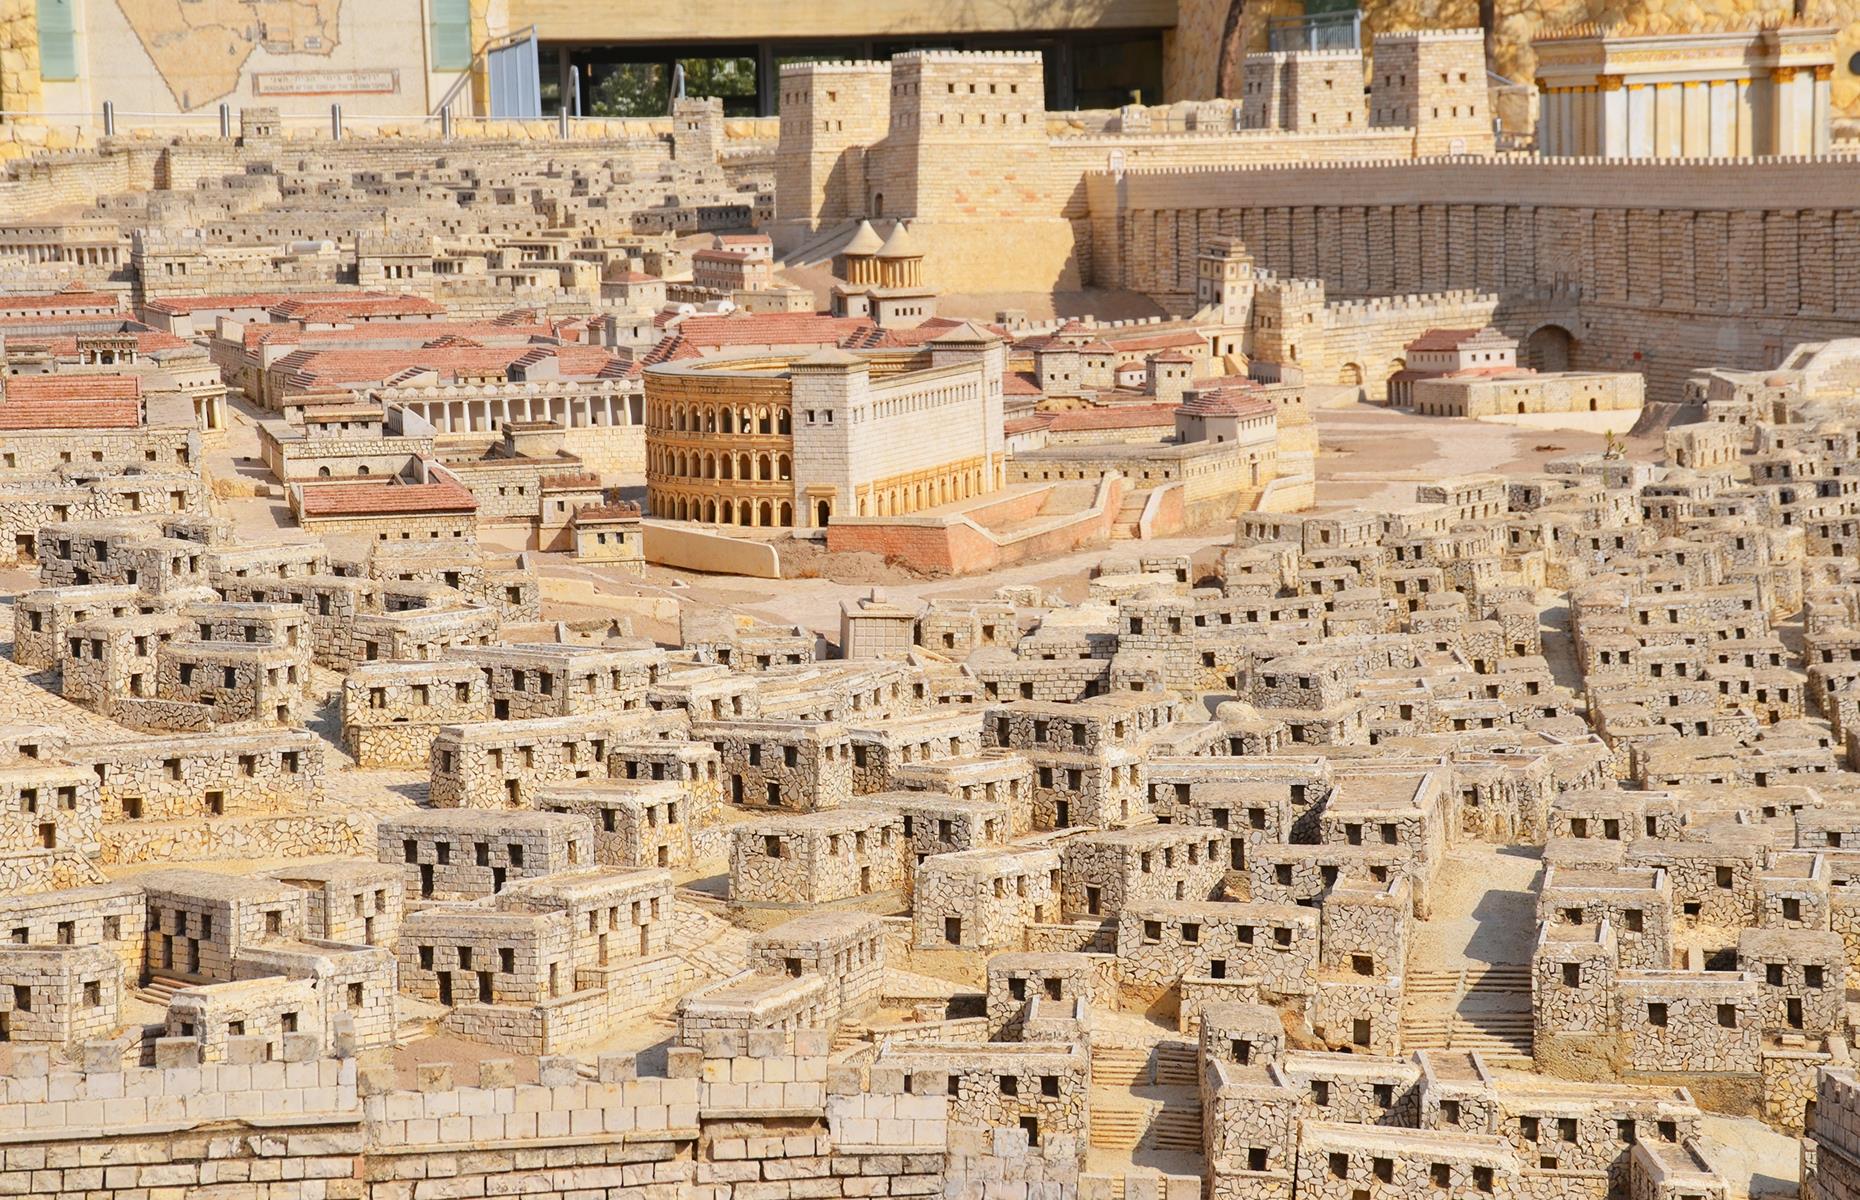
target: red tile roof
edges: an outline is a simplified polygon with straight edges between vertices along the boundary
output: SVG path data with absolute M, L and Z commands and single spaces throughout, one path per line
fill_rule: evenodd
M 582 524 L 609 521 L 638 521 L 641 517 L 641 510 L 638 504 L 631 502 L 621 502 L 614 504 L 582 507 L 574 515 L 573 520 L 578 524 Z
M 1206 348 L 1208 344 L 1206 336 L 1192 330 L 1124 334 L 1117 330 L 1103 330 L 1104 337 L 1119 352 L 1161 350 L 1171 348 Z
M 1177 411 L 1199 416 L 1255 416 L 1275 411 L 1274 405 L 1259 393 L 1259 389 L 1250 383 L 1201 390 L 1181 405 Z
M 1006 372 L 1003 377 L 1003 396 L 1039 396 L 1043 393 L 1036 376 L 1029 372 Z
M 80 287 L 74 283 L 55 293 L 47 294 L 30 294 L 0 295 L 0 311 L 13 310 L 30 310 L 46 308 L 67 308 L 72 306 L 101 307 L 113 312 L 121 309 L 120 297 L 114 293 L 93 291 Z
M 323 484 L 304 487 L 302 494 L 302 513 L 308 517 L 367 516 L 441 512 L 475 512 L 478 504 L 469 489 L 444 480 L 420 484 L 380 482 Z
M 135 376 L 110 374 L 86 375 L 25 375 L 8 378 L 0 388 L 0 400 L 6 404 L 52 402 L 138 400 L 141 395 L 141 379 Z
M 135 428 L 141 425 L 141 409 L 138 400 L 109 399 L 101 401 L 31 401 L 0 404 L 0 430 L 55 430 Z
M 369 322 L 342 329 L 306 330 L 290 324 L 251 323 L 244 327 L 241 341 L 248 351 L 260 345 L 300 345 L 333 349 L 346 346 L 395 341 L 430 343 L 447 338 L 465 339 L 481 344 L 503 343 L 508 344 L 556 337 L 557 327 L 546 323 L 514 324 L 485 321 L 453 321 L 431 320 Z
M 529 345 L 510 346 L 373 349 L 340 348 L 327 350 L 299 349 L 281 358 L 270 369 L 276 377 L 286 380 L 293 390 L 375 384 L 413 371 L 432 370 L 443 380 L 451 380 L 462 374 L 475 376 L 500 373 L 532 351 Z M 553 347 L 565 378 L 596 378 L 615 358 L 609 350 L 599 347 L 569 345 Z
M 361 294 L 347 297 L 294 297 L 268 307 L 269 314 L 280 319 L 307 321 L 325 321 L 367 316 L 417 314 L 444 316 L 447 311 L 442 305 L 418 296 Z
M 1161 404 L 1127 404 L 1103 408 L 1095 408 L 1053 413 L 1050 431 L 1057 433 L 1064 432 L 1173 426 L 1175 405 Z
M 738 313 L 719 316 L 691 316 L 679 324 L 678 333 L 692 345 L 702 348 L 767 345 L 776 346 L 846 346 L 850 339 L 868 336 L 879 328 L 867 317 L 835 317 L 827 314 L 773 313 Z
M 1480 330 L 1476 328 L 1462 329 L 1432 329 L 1425 331 L 1406 345 L 1405 349 L 1412 351 L 1447 351 L 1457 349 L 1462 342 L 1478 334 Z
M 368 291 L 330 291 L 297 293 L 285 292 L 235 293 L 195 296 L 164 297 L 146 302 L 142 307 L 146 311 L 172 315 L 180 315 L 205 310 L 257 308 L 268 309 L 277 304 L 288 302 L 338 302 L 357 299 L 392 299 L 391 294 Z

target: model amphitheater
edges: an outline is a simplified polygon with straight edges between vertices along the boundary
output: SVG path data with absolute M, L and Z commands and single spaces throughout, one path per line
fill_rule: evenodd
M 1739 34 L 1541 38 L 1536 140 L 1496 142 L 1478 31 L 1385 34 L 1372 49 L 1252 55 L 1239 100 L 1048 114 L 1038 54 L 938 51 L 782 68 L 779 121 L 726 121 L 718 101 L 677 100 L 672 120 L 310 134 L 266 107 L 244 107 L 223 134 L 129 129 L 7 164 L 0 194 L 0 589 L 11 609 L 0 702 L 0 1194 L 73 1200 L 800 1200 L 941 1195 L 961 1200 L 1853 1200 L 1860 1176 L 1860 646 L 1860 163 L 1830 131 L 1831 30 L 1777 23 Z

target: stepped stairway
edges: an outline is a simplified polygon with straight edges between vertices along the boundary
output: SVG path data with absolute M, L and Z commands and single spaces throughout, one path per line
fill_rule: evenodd
M 1412 971 L 1404 979 L 1404 1002 L 1401 1025 L 1403 1052 L 1419 1049 L 1477 1050 L 1496 1066 L 1529 1066 L 1533 1045 L 1530 967 L 1513 964 L 1490 964 L 1454 970 Z
M 1202 1147 L 1202 1106 L 1195 1089 L 1183 1087 L 1150 1087 L 1131 1092 L 1094 1088 L 1091 1097 L 1089 1140 L 1093 1148 L 1128 1152 L 1140 1148 L 1200 1154 Z
M 1149 490 L 1131 490 L 1123 496 L 1119 510 L 1111 526 L 1111 540 L 1134 540 L 1140 537 L 1139 523 L 1150 494 Z
M 184 980 L 171 976 L 151 975 L 148 981 L 135 991 L 137 999 L 165 1008 L 169 1005 L 176 991 L 195 986 Z
M 1197 1048 L 1189 1043 L 1163 1041 L 1150 1045 L 1093 1045 L 1091 1059 L 1092 1085 L 1096 1088 L 1116 1089 L 1161 1085 L 1197 1087 Z

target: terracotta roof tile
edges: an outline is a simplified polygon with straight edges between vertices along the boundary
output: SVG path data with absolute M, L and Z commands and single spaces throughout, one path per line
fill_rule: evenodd
M 1084 409 L 1054 413 L 1050 429 L 1055 433 L 1081 431 L 1173 426 L 1175 405 L 1162 404 L 1126 404 L 1103 408 Z
M 1475 336 L 1480 332 L 1478 328 L 1450 329 L 1429 329 L 1405 345 L 1405 349 L 1412 351 L 1447 351 L 1457 349 L 1462 342 Z
M 75 305 L 89 307 L 102 307 L 113 312 L 121 310 L 120 297 L 113 293 L 92 291 L 73 284 L 55 293 L 0 295 L 0 311 L 71 307 Z
M 145 311 L 173 315 L 181 315 L 204 310 L 257 308 L 268 309 L 274 305 L 287 302 L 337 302 L 359 298 L 391 298 L 388 293 L 331 291 L 323 292 L 232 293 L 196 296 L 164 297 L 146 302 L 142 307 Z
M 305 516 L 320 517 L 387 515 L 438 512 L 476 512 L 477 502 L 468 489 L 446 480 L 421 484 L 379 483 L 343 483 L 308 486 L 302 492 L 302 511 Z
M 441 305 L 419 296 L 362 294 L 336 298 L 320 297 L 316 298 L 294 297 L 271 306 L 268 310 L 271 315 L 282 319 L 306 321 L 325 321 L 376 315 L 419 314 L 442 316 L 448 311 Z
M 88 375 L 53 375 L 25 375 L 8 378 L 0 388 L 5 404 L 51 402 L 139 400 L 141 393 L 141 379 L 135 376 L 110 374 Z
M 60 430 L 122 428 L 138 428 L 141 424 L 141 409 L 138 401 L 131 399 L 110 399 L 101 401 L 37 401 L 0 403 L 0 430 Z

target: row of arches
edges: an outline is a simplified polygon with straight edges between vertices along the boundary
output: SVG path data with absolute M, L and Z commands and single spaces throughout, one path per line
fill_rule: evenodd
M 650 427 L 670 432 L 781 435 L 792 435 L 791 409 L 783 406 L 740 407 L 657 403 L 651 406 L 648 416 Z
M 790 481 L 793 476 L 791 457 L 786 453 L 773 455 L 763 453 L 753 456 L 746 451 L 735 455 L 678 451 L 654 447 L 650 452 L 649 466 L 652 473 L 661 477 L 756 481 Z
M 859 498 L 860 515 L 892 516 L 905 514 L 981 495 L 984 487 L 982 469 L 977 468 L 937 479 L 885 488 Z
M 664 518 L 749 527 L 788 527 L 794 525 L 794 509 L 791 501 L 717 499 L 710 497 L 675 496 L 656 498 L 653 505 L 656 516 L 662 508 Z

